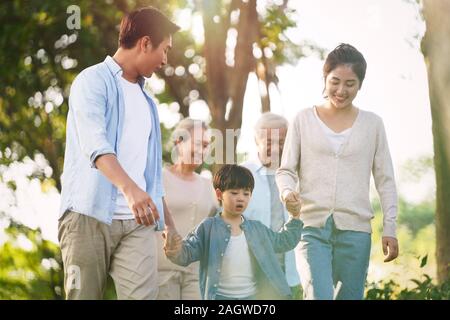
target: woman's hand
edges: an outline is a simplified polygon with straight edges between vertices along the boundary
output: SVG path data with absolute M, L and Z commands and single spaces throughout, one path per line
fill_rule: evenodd
M 298 192 L 293 191 L 289 193 L 288 193 L 284 200 L 286 204 L 286 208 L 289 213 L 294 217 L 296 218 L 300 215 L 301 203 L 300 196 Z
M 387 256 L 384 261 L 385 262 L 389 262 L 393 260 L 398 257 L 399 251 L 398 242 L 396 238 L 392 237 L 382 237 L 382 246 L 384 255 Z

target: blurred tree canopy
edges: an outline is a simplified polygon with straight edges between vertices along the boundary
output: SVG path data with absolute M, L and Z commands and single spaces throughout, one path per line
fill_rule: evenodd
M 60 178 L 63 162 L 66 114 L 68 110 L 67 99 L 70 85 L 77 73 L 84 68 L 99 61 L 107 52 L 111 52 L 115 46 L 112 39 L 117 34 L 114 25 L 108 22 L 119 19 L 119 12 L 110 5 L 96 6 L 92 1 L 82 1 L 78 3 L 82 13 L 82 32 L 68 30 L 66 26 L 67 9 L 74 1 L 13 1 L 1 2 L 0 18 L 1 24 L 0 49 L 0 63 L 2 67 L 0 79 L 0 162 L 6 165 L 14 161 L 20 161 L 29 156 L 32 160 L 37 153 L 43 154 L 52 170 L 47 176 L 41 173 L 39 177 L 43 180 L 51 178 L 60 191 Z
M 151 5 L 160 9 L 184 28 L 174 36 L 174 49 L 170 52 L 168 65 L 156 75 L 164 84 L 163 89 L 153 93 L 160 103 L 175 105 L 182 117 L 186 117 L 193 102 L 204 101 L 210 110 L 212 126 L 221 130 L 241 128 L 243 101 L 249 74 L 253 71 L 260 82 L 262 111 L 270 111 L 269 86 L 277 84 L 276 67 L 285 63 L 293 63 L 303 56 L 303 51 L 324 53 L 309 43 L 296 44 L 290 41 L 286 32 L 296 24 L 287 0 L 214 0 L 156 0 L 152 1 L 134 0 L 80 0 L 42 1 L 8 0 L 0 2 L 0 134 L 0 166 L 6 167 L 13 163 L 31 159 L 41 164 L 36 166 L 29 178 L 39 178 L 45 188 L 53 186 L 60 190 L 65 143 L 65 128 L 70 86 L 76 75 L 84 68 L 103 61 L 106 55 L 113 55 L 117 48 L 118 29 L 122 15 L 136 8 Z M 32 230 L 9 217 L 7 212 L 3 212 L 0 221 L 6 221 L 6 241 L 0 244 L 0 299 L 33 298 L 58 299 L 62 297 L 62 265 L 59 251 L 56 245 L 42 239 L 40 230 Z M 1 169 L 0 182 L 15 190 L 15 182 L 4 177 Z M 171 130 L 162 126 L 164 142 L 168 137 Z M 106 296 L 114 297 L 113 289 L 109 288 Z M 79 30 L 75 18 L 79 7 Z M 42 155 L 48 163 L 42 166 Z M 163 159 L 168 160 L 169 156 L 165 154 Z M 22 247 L 25 242 L 30 248 Z
M 208 105 L 212 118 L 212 126 L 223 131 L 227 128 L 236 129 L 241 128 L 243 100 L 249 73 L 254 72 L 267 89 L 261 95 L 263 110 L 267 112 L 270 108 L 269 84 L 277 84 L 276 67 L 281 64 L 294 62 L 302 56 L 303 48 L 316 49 L 306 43 L 300 45 L 292 43 L 286 34 L 287 29 L 296 26 L 286 1 L 226 0 L 209 1 L 169 0 L 142 1 L 110 0 L 94 1 L 83 0 L 39 1 L 12 0 L 0 2 L 0 62 L 2 69 L 0 76 L 0 164 L 8 164 L 28 157 L 32 159 L 38 154 L 43 154 L 49 165 L 48 169 L 36 172 L 33 176 L 54 184 L 60 191 L 60 177 L 62 172 L 65 136 L 65 124 L 68 107 L 67 100 L 71 82 L 82 69 L 102 61 L 108 54 L 112 55 L 117 48 L 118 27 L 123 14 L 135 8 L 150 5 L 158 7 L 176 22 L 187 20 L 193 22 L 174 36 L 174 47 L 169 56 L 169 65 L 157 74 L 165 82 L 164 90 L 155 94 L 160 103 L 175 103 L 183 117 L 188 116 L 190 103 L 201 99 Z M 67 19 L 72 19 L 71 5 L 79 6 L 80 30 L 71 30 Z

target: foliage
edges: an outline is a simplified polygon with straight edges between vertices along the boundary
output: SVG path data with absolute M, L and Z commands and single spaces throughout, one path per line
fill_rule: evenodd
M 411 204 L 400 198 L 399 203 L 399 212 L 398 223 L 407 227 L 412 232 L 413 236 L 417 235 L 419 231 L 428 225 L 434 223 L 435 215 L 435 203 L 430 201 L 428 202 L 423 202 L 419 204 Z
M 44 154 L 52 170 L 51 174 L 39 176 L 43 180 L 52 178 L 56 187 L 60 189 L 59 178 L 62 170 L 65 134 L 65 120 L 68 108 L 67 100 L 70 84 L 81 69 L 98 62 L 115 46 L 116 31 L 112 28 L 117 22 L 119 17 L 113 7 L 102 2 L 80 1 L 77 4 L 83 13 L 81 22 L 82 32 L 66 28 L 67 9 L 74 1 L 30 1 L 15 0 L 1 2 L 0 19 L 2 23 L 2 30 L 0 38 L 0 62 L 2 69 L 0 80 L 0 152 L 0 163 L 5 164 L 22 160 L 27 156 L 33 159 L 36 154 Z
M 36 300 L 60 300 L 64 298 L 63 285 L 64 276 L 63 271 L 63 267 L 60 249 L 58 245 L 50 241 L 43 239 L 40 229 L 33 230 L 16 221 L 6 218 L 4 214 L 0 214 L 0 219 L 2 223 L 6 222 L 8 226 L 3 230 L 6 240 L 0 246 L 0 300 L 27 300 L 31 299 Z M 117 298 L 114 285 L 112 279 L 108 276 L 107 284 L 105 291 L 104 298 L 108 300 L 113 300 Z
M 392 279 L 383 281 L 373 282 L 367 285 L 366 299 L 371 300 L 390 300 L 394 299 L 401 300 L 450 300 L 450 279 L 442 284 L 435 284 L 435 281 L 427 274 L 423 274 L 419 279 L 409 279 L 415 285 L 411 288 L 407 287 L 403 288 L 399 283 Z M 426 265 L 428 256 L 420 257 L 420 268 L 422 268 Z
M 9 226 L 4 230 L 7 241 L 0 246 L 0 299 L 63 299 L 63 279 L 62 264 L 59 247 L 55 244 L 42 238 L 40 230 L 34 230 L 27 227 L 9 219 Z M 1 221 L 5 221 L 5 216 Z
M 398 283 L 392 280 L 370 284 L 366 296 L 366 300 L 390 300 L 394 299 L 399 300 L 450 300 L 450 280 L 440 285 L 434 284 L 432 278 L 428 275 L 424 274 L 421 279 L 410 279 L 415 285 L 415 287 L 411 289 L 405 288 L 402 289 Z
M 65 124 L 68 107 L 67 100 L 71 83 L 76 75 L 85 68 L 102 61 L 107 54 L 113 55 L 117 47 L 118 27 L 123 13 L 142 6 L 153 5 L 184 25 L 188 19 L 191 23 L 174 36 L 175 49 L 170 52 L 169 65 L 157 75 L 164 81 L 163 91 L 153 92 L 161 104 L 175 103 L 183 116 L 188 116 L 190 105 L 197 100 L 210 101 L 212 93 L 230 95 L 226 86 L 211 91 L 209 86 L 214 79 L 207 79 L 207 62 L 214 67 L 215 63 L 205 58 L 205 53 L 217 47 L 226 46 L 228 28 L 234 28 L 240 32 L 237 22 L 231 17 L 238 17 L 240 1 L 215 1 L 163 0 L 143 1 L 112 0 L 92 1 L 86 0 L 36 1 L 13 0 L 0 2 L 0 18 L 2 30 L 0 37 L 0 63 L 2 70 L 0 77 L 0 164 L 9 164 L 15 161 L 21 161 L 27 156 L 32 159 L 38 154 L 42 154 L 48 162 L 50 170 L 35 173 L 43 181 L 50 180 L 59 190 L 65 144 Z M 286 6 L 287 1 L 281 6 L 268 0 L 259 12 L 256 27 L 260 27 L 260 35 L 254 45 L 262 52 L 271 53 L 261 63 L 271 70 L 265 80 L 269 83 L 276 82 L 275 71 L 276 66 L 286 62 L 295 62 L 302 54 L 298 46 L 285 37 L 285 31 L 295 25 L 291 11 Z M 219 24 L 225 36 L 220 43 L 209 43 L 206 26 L 215 27 L 208 19 L 217 16 L 222 19 Z M 81 30 L 70 30 L 66 23 L 69 16 L 66 8 L 75 4 L 80 8 Z M 192 23 L 195 19 L 200 20 L 200 40 L 193 37 Z M 228 65 L 223 71 L 227 73 L 225 84 L 229 86 L 232 81 L 230 77 L 238 72 Z M 240 52 L 236 46 L 236 59 Z
M 291 287 L 292 299 L 295 300 L 302 300 L 303 298 L 303 290 L 301 285 L 296 285 L 298 286 Z
M 426 201 L 418 204 L 410 204 L 400 197 L 399 204 L 397 235 L 400 253 L 397 259 L 389 263 L 383 263 L 385 257 L 382 252 L 381 243 L 383 228 L 383 217 L 379 203 L 375 201 L 373 204 L 375 216 L 372 222 L 372 247 L 368 278 L 368 282 L 377 282 L 392 279 L 402 287 L 408 287 L 411 278 L 419 278 L 422 273 L 433 275 L 436 269 L 435 242 L 435 225 L 433 217 L 429 217 L 434 213 L 434 203 L 430 201 Z M 427 264 L 421 267 L 416 262 L 419 257 L 424 257 L 427 256 Z

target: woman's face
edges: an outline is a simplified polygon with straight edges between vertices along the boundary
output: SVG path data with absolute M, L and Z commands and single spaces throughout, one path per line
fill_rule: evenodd
M 209 136 L 204 128 L 189 131 L 190 135 L 185 141 L 182 141 L 177 144 L 178 152 L 178 162 L 183 164 L 192 166 L 193 170 L 202 164 L 203 160 L 207 153 L 210 142 Z
M 350 65 L 339 65 L 330 72 L 327 76 L 325 80 L 325 93 L 329 100 L 332 106 L 336 108 L 341 109 L 351 106 L 353 101 L 357 94 L 360 88 L 360 82 L 357 76 L 353 71 Z

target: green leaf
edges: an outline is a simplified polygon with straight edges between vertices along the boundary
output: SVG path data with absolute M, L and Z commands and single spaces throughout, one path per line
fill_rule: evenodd
M 423 268 L 427 263 L 428 255 L 426 255 L 421 259 L 420 268 Z

